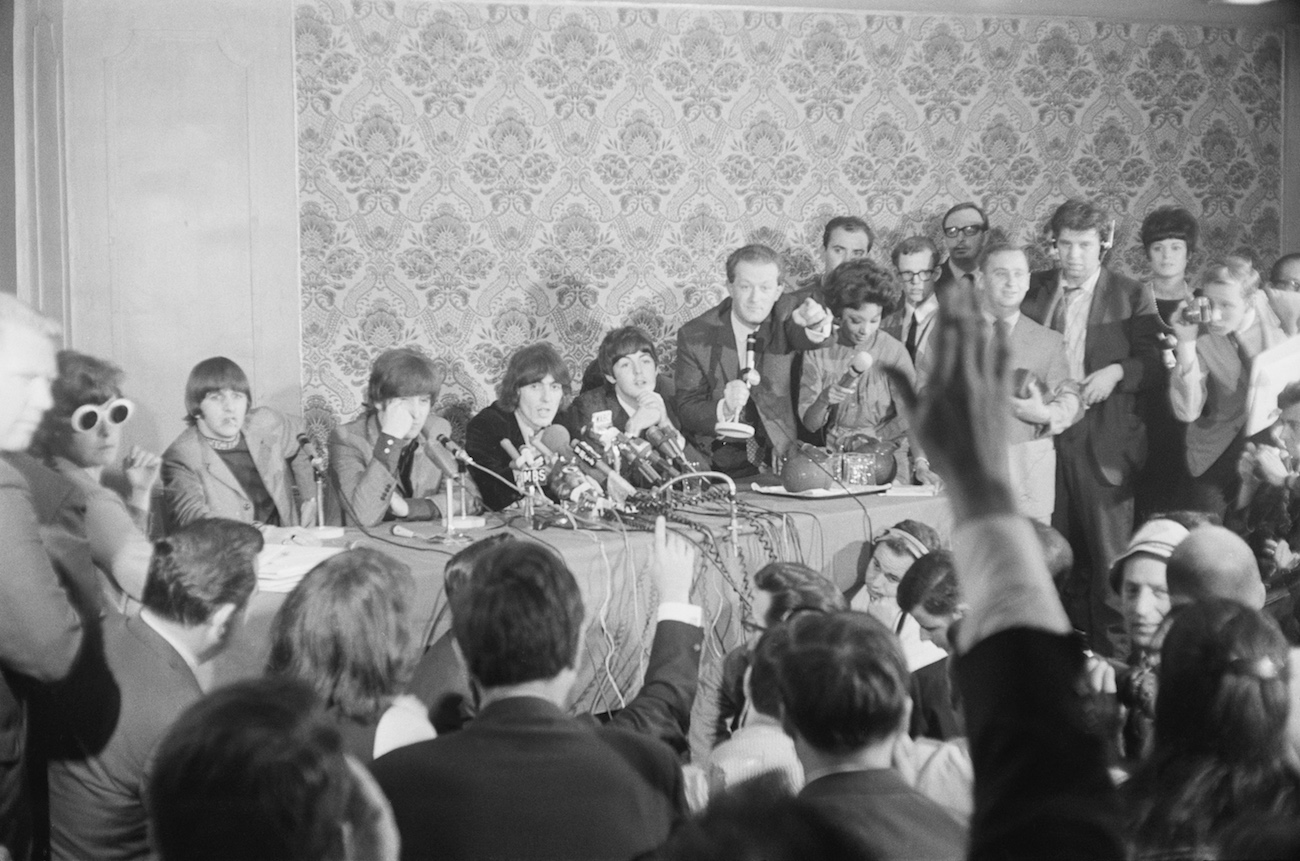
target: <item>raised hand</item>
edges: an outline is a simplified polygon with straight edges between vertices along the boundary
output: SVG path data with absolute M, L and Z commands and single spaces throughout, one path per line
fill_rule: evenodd
M 832 317 L 825 307 L 824 307 L 809 295 L 792 313 L 792 319 L 795 323 L 803 328 L 824 336 L 829 334 L 831 326 Z
M 160 456 L 133 445 L 123 461 L 123 471 L 133 497 L 143 497 L 147 499 L 159 476 L 162 462 Z
M 918 394 L 910 381 L 893 367 L 885 369 L 900 397 L 918 448 L 925 453 L 937 473 L 947 480 L 957 522 L 989 514 L 1014 513 L 1016 509 L 1009 481 L 1007 446 L 1008 431 L 1007 400 L 1011 395 L 1005 336 L 1000 327 L 991 326 L 978 308 L 974 291 L 948 291 L 940 296 L 940 311 L 932 342 L 934 368 L 924 392 Z
M 665 518 L 660 516 L 656 518 L 654 547 L 650 567 L 650 573 L 661 603 L 690 603 L 689 595 L 695 572 L 696 558 L 696 548 L 683 537 L 667 529 Z

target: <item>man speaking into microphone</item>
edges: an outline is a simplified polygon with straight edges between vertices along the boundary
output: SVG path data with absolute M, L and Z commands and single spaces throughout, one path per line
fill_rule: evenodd
M 829 340 L 831 315 L 811 296 L 796 307 L 794 298 L 782 295 L 782 266 L 777 253 L 764 245 L 751 244 L 734 251 L 726 261 L 728 298 L 687 323 L 678 332 L 675 372 L 677 407 L 682 429 L 697 449 L 710 455 L 712 468 L 738 478 L 754 475 L 771 462 L 772 454 L 784 459 L 796 438 L 795 417 L 790 395 L 790 364 L 794 352 L 816 349 Z M 715 431 L 720 423 L 753 427 L 753 439 L 726 438 Z M 746 345 L 753 337 L 752 365 L 746 357 Z
M 329 438 L 329 468 L 343 501 L 342 518 L 330 521 L 369 527 L 386 520 L 434 520 L 482 511 L 476 487 L 468 482 L 465 511 L 442 512 L 437 501 L 444 482 L 456 474 L 455 461 L 437 440 L 451 431 L 449 423 L 431 410 L 441 385 L 431 359 L 412 349 L 400 348 L 382 353 L 373 364 L 368 386 L 366 411 L 356 420 L 335 428 Z

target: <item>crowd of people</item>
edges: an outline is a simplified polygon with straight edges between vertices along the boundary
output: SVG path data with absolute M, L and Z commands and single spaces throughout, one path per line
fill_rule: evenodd
M 109 858 L 690 858 L 1295 857 L 1300 841 L 1300 712 L 1291 644 L 1300 643 L 1300 359 L 1279 392 L 1252 384 L 1256 360 L 1284 354 L 1300 323 L 1300 253 L 1280 257 L 1265 280 L 1244 257 L 1198 261 L 1196 219 L 1180 208 L 1154 210 L 1140 230 L 1153 277 L 1140 283 L 1104 266 L 1114 224 L 1097 205 L 1071 199 L 1047 223 L 1057 267 L 1031 273 L 1027 248 L 1000 240 L 978 203 L 957 203 L 941 218 L 942 241 L 908 236 L 877 263 L 871 226 L 852 215 L 830 219 L 823 234 L 823 271 L 806 284 L 788 285 L 776 251 L 748 244 L 726 257 L 726 299 L 680 328 L 671 374 L 646 331 L 613 328 L 580 376 L 545 342 L 515 350 L 492 402 L 459 434 L 434 409 L 442 382 L 429 357 L 407 346 L 374 359 L 362 415 L 333 429 L 323 453 L 295 417 L 253 404 L 247 374 L 225 356 L 198 362 L 185 385 L 185 428 L 160 457 L 120 441 L 134 408 L 119 367 L 57 345 L 58 329 L 14 298 L 0 295 L 0 523 L 10 561 L 0 591 L 0 857 Z M 435 642 L 422 641 L 410 568 L 377 549 L 346 549 L 309 571 L 274 615 L 264 677 L 215 688 L 212 662 L 231 644 L 257 588 L 257 557 L 267 543 L 316 541 L 313 523 L 364 527 L 471 515 L 570 496 L 567 485 L 536 481 L 539 464 L 572 439 L 605 459 L 609 495 L 658 484 L 655 461 L 764 481 L 801 452 L 887 451 L 895 481 L 941 487 L 954 510 L 952 537 L 911 519 L 871 535 L 856 582 L 843 585 L 792 559 L 751 571 L 745 642 L 723 660 L 713 750 L 693 761 L 687 740 L 707 630 L 692 594 L 695 548 L 658 519 L 650 570 L 660 605 L 639 693 L 612 714 L 574 717 L 568 709 L 587 613 L 566 562 L 542 545 L 497 533 L 458 552 L 444 572 L 452 628 Z

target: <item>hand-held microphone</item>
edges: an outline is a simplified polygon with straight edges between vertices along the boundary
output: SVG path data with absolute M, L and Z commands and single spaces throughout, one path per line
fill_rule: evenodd
M 643 436 L 665 460 L 675 468 L 679 474 L 685 474 L 696 470 L 685 457 L 678 445 L 674 434 L 658 426 L 653 426 L 644 431 Z
M 839 381 L 840 386 L 846 388 L 855 386 L 858 379 L 873 367 L 874 360 L 871 354 L 865 351 L 859 351 L 854 355 L 848 368 Z
M 756 367 L 756 337 L 754 333 L 749 333 L 746 338 L 745 365 L 741 372 L 740 379 L 752 388 L 758 385 L 761 380 L 761 376 Z
M 459 461 L 468 466 L 474 464 L 474 460 L 464 448 L 445 434 L 438 434 L 436 440 Z

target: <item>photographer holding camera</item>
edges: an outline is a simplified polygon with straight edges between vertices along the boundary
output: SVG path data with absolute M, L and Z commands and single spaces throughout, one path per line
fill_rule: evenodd
M 1243 433 L 1247 414 L 1251 363 L 1258 354 L 1294 334 L 1293 325 L 1286 328 L 1259 291 L 1260 276 L 1246 259 L 1231 256 L 1207 266 L 1193 300 L 1174 313 L 1172 324 L 1178 339 L 1176 365 L 1170 375 L 1169 390 L 1173 414 L 1187 424 L 1186 453 L 1190 482 L 1183 496 L 1184 508 L 1202 510 L 1224 516 L 1240 482 L 1237 465 L 1245 444 Z

